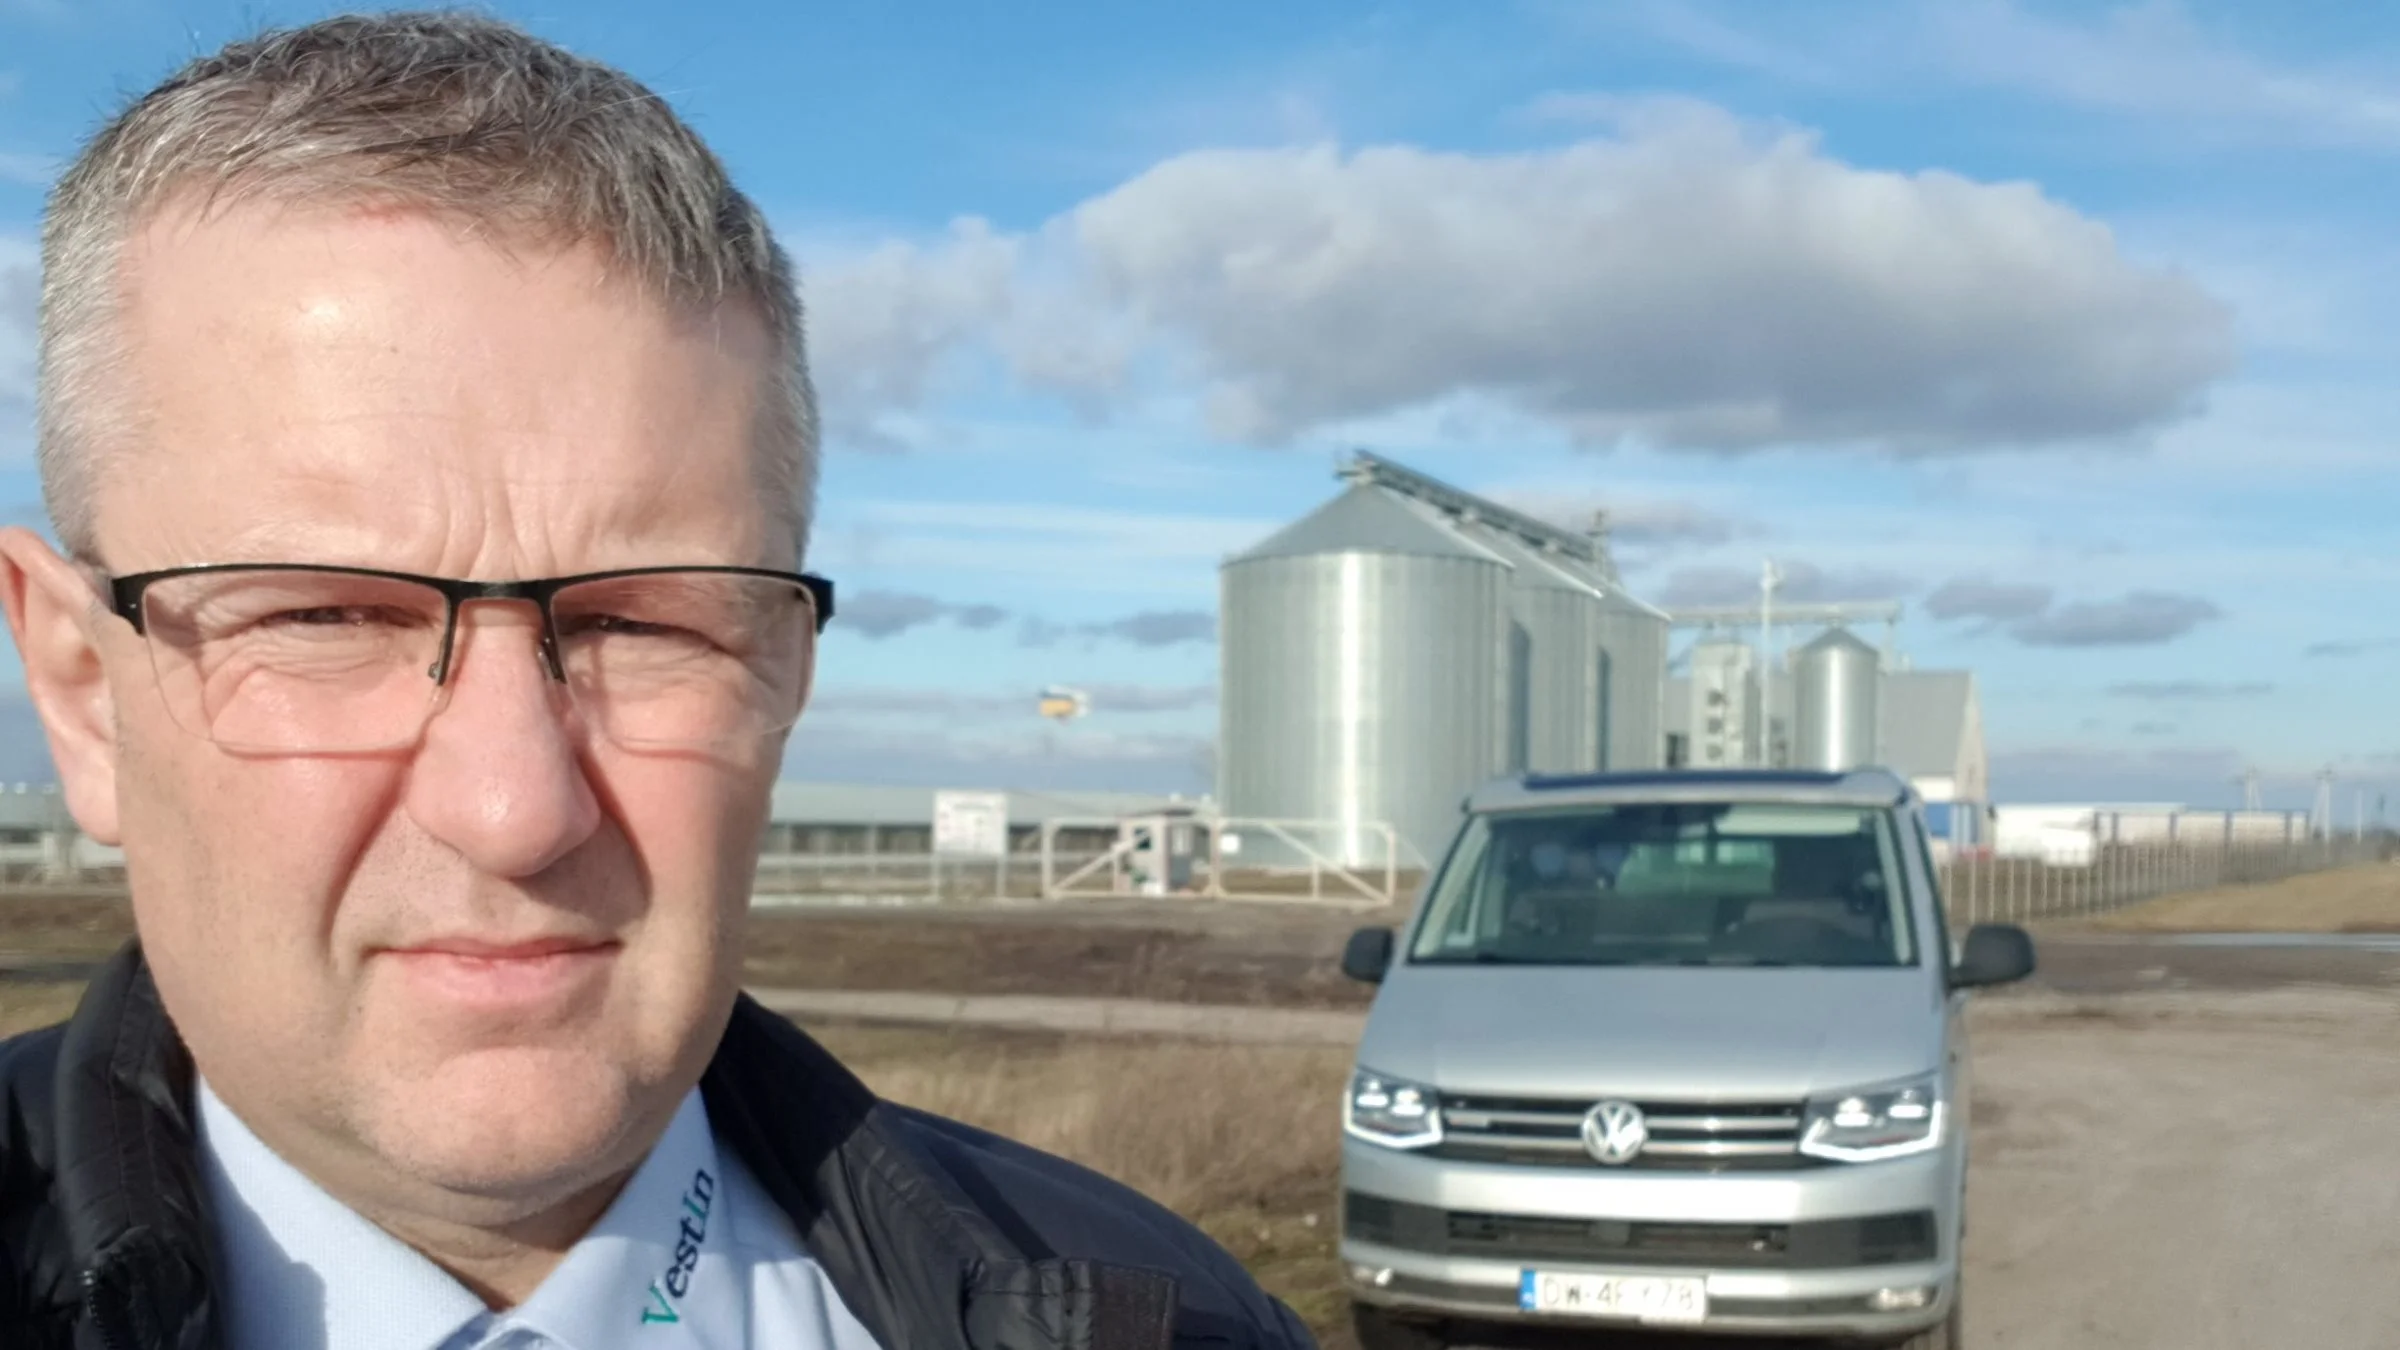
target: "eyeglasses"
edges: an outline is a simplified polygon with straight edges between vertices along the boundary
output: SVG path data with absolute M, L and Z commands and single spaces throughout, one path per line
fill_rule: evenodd
M 448 697 L 460 607 L 479 602 L 529 602 L 538 611 L 540 663 L 577 712 L 611 740 L 628 747 L 703 748 L 771 735 L 797 722 L 818 636 L 834 612 L 832 582 L 814 575 L 741 567 L 653 567 L 514 581 L 474 582 L 371 569 L 296 564 L 228 564 L 187 567 L 107 578 L 111 609 L 146 639 L 168 709 L 178 726 L 228 749 L 258 753 L 364 753 L 413 745 Z

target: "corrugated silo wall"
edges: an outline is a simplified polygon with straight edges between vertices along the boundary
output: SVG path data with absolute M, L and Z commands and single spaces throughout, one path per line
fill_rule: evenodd
M 1589 592 L 1555 585 L 1524 584 L 1524 577 L 1540 575 L 1528 566 L 1518 572 L 1510 601 L 1517 621 L 1529 635 L 1531 669 L 1522 684 L 1527 700 L 1524 760 L 1504 762 L 1505 772 L 1569 773 L 1591 771 L 1600 765 L 1601 690 L 1599 679 L 1598 601 Z
M 1791 684 L 1794 703 L 1793 767 L 1825 771 L 1844 771 L 1878 763 L 1878 705 L 1880 693 L 1880 656 L 1874 649 L 1856 640 L 1821 639 L 1803 648 L 1795 664 Z
M 1669 637 L 1665 619 L 1627 604 L 1610 605 L 1598 619 L 1599 646 L 1608 654 L 1608 756 L 1604 768 L 1613 771 L 1655 769 L 1665 765 L 1665 698 Z
M 1502 713 L 1508 622 L 1506 569 L 1494 561 L 1375 553 L 1337 553 L 1233 562 L 1222 569 L 1219 798 L 1227 815 L 1348 822 L 1336 850 L 1348 864 L 1381 863 L 1381 844 L 1358 824 L 1384 819 L 1399 831 L 1403 866 L 1437 856 L 1455 825 L 1464 793 L 1501 771 L 1506 736 Z M 1269 861 L 1245 839 L 1243 861 Z

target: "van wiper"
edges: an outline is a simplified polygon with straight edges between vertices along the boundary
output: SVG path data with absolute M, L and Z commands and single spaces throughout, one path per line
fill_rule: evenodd
M 1581 958 L 1568 956 L 1550 957 L 1521 957 L 1479 950 L 1469 953 L 1443 957 L 1427 963 L 1465 963 L 1495 965 L 1560 967 L 1620 967 L 1654 965 L 1660 963 L 1626 958 Z
M 1690 967 L 1791 968 L 1800 964 L 1786 959 L 1740 955 L 1717 955 L 1713 956 L 1679 958 L 1673 964 Z

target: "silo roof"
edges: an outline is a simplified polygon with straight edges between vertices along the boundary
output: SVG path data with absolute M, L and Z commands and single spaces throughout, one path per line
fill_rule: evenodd
M 1402 554 L 1502 562 L 1494 551 L 1467 537 L 1438 514 L 1377 485 L 1361 483 L 1250 549 L 1228 559 L 1229 564 L 1281 558 L 1356 552 Z
M 1497 555 L 1512 566 L 1520 583 L 1582 593 L 1598 599 L 1602 588 L 1571 558 L 1530 545 L 1499 531 L 1483 529 L 1470 522 L 1461 529 L 1466 536 Z
M 1877 655 L 1876 648 L 1843 628 L 1835 627 L 1828 629 L 1807 643 L 1800 649 L 1803 653 L 1820 650 L 1841 649 L 1863 651 Z
M 1362 450 L 1342 473 L 1353 485 L 1340 496 L 1248 550 L 1226 559 L 1227 565 L 1260 560 L 1356 552 L 1459 558 L 1495 562 L 1523 574 L 1531 561 L 1532 584 L 1586 591 L 1605 609 L 1668 624 L 1670 615 L 1626 592 L 1604 548 L 1595 540 L 1463 491 Z

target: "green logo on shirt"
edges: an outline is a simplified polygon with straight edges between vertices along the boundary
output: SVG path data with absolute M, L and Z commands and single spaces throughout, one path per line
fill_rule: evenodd
M 691 1276 L 697 1264 L 705 1238 L 716 1182 L 707 1170 L 696 1171 L 694 1179 L 682 1202 L 683 1214 L 679 1221 L 678 1238 L 671 1263 L 660 1279 L 652 1281 L 648 1289 L 650 1303 L 641 1312 L 641 1323 L 678 1323 L 680 1319 L 676 1304 L 689 1290 Z

